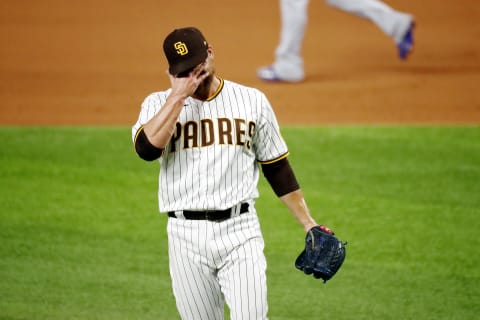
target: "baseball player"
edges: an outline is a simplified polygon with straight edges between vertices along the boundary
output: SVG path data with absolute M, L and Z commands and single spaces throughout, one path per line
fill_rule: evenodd
M 303 59 L 301 55 L 301 49 L 307 22 L 307 14 L 308 0 L 280 0 L 281 24 L 280 42 L 277 47 L 275 53 L 275 61 L 271 65 L 262 67 L 257 70 L 257 76 L 262 80 L 272 82 L 299 82 L 304 80 L 304 74 Z M 395 42 L 400 59 L 406 59 L 413 49 L 413 41 L 414 19 L 412 15 L 394 10 L 384 3 L 378 0 L 324 0 L 331 6 L 351 14 L 367 19 L 372 22 Z
M 259 196 L 257 185 L 261 169 L 277 196 L 282 200 L 306 232 L 318 225 L 310 214 L 301 190 L 287 159 L 288 148 L 280 133 L 275 114 L 265 95 L 258 90 L 225 80 L 216 75 L 213 48 L 197 28 L 189 27 L 173 30 L 164 40 L 163 47 L 169 66 L 168 70 L 171 88 L 148 95 L 142 104 L 138 120 L 132 127 L 132 137 L 136 152 L 143 159 L 149 161 L 158 160 L 160 164 L 159 187 L 159 211 L 168 215 L 167 231 L 170 275 L 177 308 L 182 319 L 224 319 L 224 303 L 229 306 L 231 320 L 267 319 L 266 260 L 264 254 L 264 242 L 255 207 L 255 199 Z

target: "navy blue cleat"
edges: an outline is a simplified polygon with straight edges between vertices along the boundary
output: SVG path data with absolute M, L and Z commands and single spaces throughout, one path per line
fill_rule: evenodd
M 416 23 L 412 22 L 406 32 L 402 40 L 397 44 L 398 52 L 400 59 L 405 60 L 408 56 L 413 50 L 414 42 L 413 32 L 414 30 L 415 24 Z

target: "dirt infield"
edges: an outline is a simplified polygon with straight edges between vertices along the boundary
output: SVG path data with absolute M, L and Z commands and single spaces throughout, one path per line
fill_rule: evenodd
M 417 23 L 415 52 L 407 62 L 398 60 L 393 42 L 371 23 L 331 8 L 322 1 L 311 1 L 309 21 L 304 49 L 307 78 L 302 84 L 265 84 L 256 79 L 255 71 L 258 66 L 271 63 L 279 32 L 279 10 L 277 1 L 262 1 L 252 0 L 219 2 L 210 0 L 197 1 L 111 0 L 88 0 L 84 1 L 40 0 L 18 1 L 0 1 L 0 125 L 130 125 L 136 120 L 141 102 L 148 93 L 169 87 L 161 45 L 164 37 L 172 28 L 190 25 L 200 27 L 215 50 L 218 76 L 262 89 L 272 102 L 281 124 L 331 124 L 410 123 L 423 124 L 480 124 L 480 7 L 477 0 L 440 1 L 434 0 L 387 1 L 392 7 L 415 14 Z

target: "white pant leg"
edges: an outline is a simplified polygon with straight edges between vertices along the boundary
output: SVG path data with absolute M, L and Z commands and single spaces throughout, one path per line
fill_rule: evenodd
M 172 282 L 172 286 L 177 308 L 182 320 L 224 320 L 224 306 L 225 302 L 218 281 L 215 268 L 211 262 L 207 247 L 208 237 L 209 222 L 205 221 L 187 220 L 170 218 L 167 224 L 170 274 Z
M 395 10 L 381 1 L 375 0 L 325 0 L 325 2 L 331 6 L 341 10 L 369 20 L 375 24 L 386 34 L 392 38 L 395 43 L 399 43 L 405 34 L 413 19 L 411 15 L 401 12 Z
M 224 268 L 218 274 L 222 289 L 225 294 L 225 298 L 230 309 L 230 320 L 252 320 L 267 319 L 267 308 L 266 269 L 266 261 L 264 255 L 260 254 L 263 249 L 263 241 L 259 238 L 255 238 L 249 240 L 231 253 L 231 257 Z
M 281 23 L 280 42 L 275 51 L 275 61 L 273 65 L 274 70 L 282 79 L 294 81 L 302 80 L 304 77 L 303 59 L 301 53 L 308 16 L 308 0 L 280 0 Z
M 219 241 L 217 247 L 218 257 L 221 257 L 221 267 L 218 271 L 218 277 L 226 302 L 230 309 L 230 320 L 263 320 L 267 319 L 268 306 L 267 301 L 266 260 L 264 253 L 264 241 L 261 233 L 257 215 L 250 208 L 250 213 L 241 215 L 218 226 L 216 233 Z

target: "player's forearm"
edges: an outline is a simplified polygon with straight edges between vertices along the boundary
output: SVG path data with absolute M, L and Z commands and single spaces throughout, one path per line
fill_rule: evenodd
M 177 121 L 185 100 L 185 97 L 178 95 L 170 95 L 167 99 L 165 104 L 155 116 L 148 122 L 144 126 L 145 133 L 152 145 L 159 148 L 163 148 L 167 145 L 171 138 Z
M 301 189 L 296 190 L 285 195 L 280 197 L 281 201 L 286 205 L 291 212 L 295 218 L 303 227 L 306 232 L 313 227 L 318 225 L 311 215 L 308 208 L 303 195 Z
M 275 193 L 289 209 L 299 223 L 303 226 L 305 231 L 307 231 L 317 224 L 311 216 L 303 195 L 294 173 L 286 157 L 274 162 L 261 164 L 264 175 L 271 186 Z

